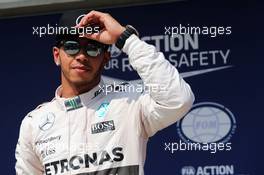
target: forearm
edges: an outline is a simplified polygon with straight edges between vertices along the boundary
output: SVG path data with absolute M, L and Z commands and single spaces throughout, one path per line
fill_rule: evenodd
M 190 87 L 181 77 L 178 72 L 176 68 L 171 65 L 164 57 L 163 53 L 156 51 L 155 47 L 146 43 L 141 41 L 137 36 L 133 35 L 127 39 L 126 43 L 123 49 L 123 51 L 129 55 L 129 60 L 132 67 L 136 70 L 146 86 L 154 88 L 150 91 L 150 95 L 153 99 L 155 101 L 160 104 L 165 106 L 170 107 L 181 105 L 187 103 L 193 103 L 194 97 Z

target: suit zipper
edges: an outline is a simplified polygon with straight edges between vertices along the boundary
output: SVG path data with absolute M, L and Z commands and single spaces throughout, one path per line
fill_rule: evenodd
M 70 145 L 71 142 L 70 137 L 71 139 L 71 134 L 70 119 L 70 114 L 69 116 L 68 111 L 66 111 L 66 116 L 68 119 L 68 162 L 70 160 L 71 152 L 71 145 L 70 147 L 71 143 Z M 68 169 L 69 167 L 69 171 L 70 175 L 71 175 L 71 170 L 69 166 Z

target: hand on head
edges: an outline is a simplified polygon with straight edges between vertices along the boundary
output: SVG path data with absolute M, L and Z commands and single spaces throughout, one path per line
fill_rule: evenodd
M 84 37 L 95 40 L 101 43 L 108 44 L 115 44 L 120 35 L 125 31 L 125 27 L 123 26 L 110 15 L 109 14 L 96 11 L 91 11 L 86 15 L 84 16 L 76 27 L 84 27 L 90 24 L 94 24 L 99 25 L 101 29 L 99 33 L 87 34 L 82 37 Z

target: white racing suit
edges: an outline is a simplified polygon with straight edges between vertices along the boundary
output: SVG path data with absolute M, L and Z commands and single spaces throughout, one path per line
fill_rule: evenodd
M 18 175 L 115 175 L 145 175 L 143 170 L 146 153 L 147 138 L 153 135 L 158 131 L 174 123 L 185 115 L 192 106 L 194 99 L 193 94 L 189 86 L 180 76 L 177 70 L 166 60 L 161 52 L 157 52 L 154 46 L 148 44 L 142 41 L 136 36 L 132 35 L 127 40 L 124 46 L 123 51 L 128 54 L 130 63 L 134 69 L 138 72 L 146 87 L 155 87 L 139 91 L 137 87 L 133 87 L 130 85 L 123 85 L 118 88 L 114 88 L 109 94 L 105 91 L 110 88 L 105 86 L 103 81 L 88 92 L 72 98 L 60 98 L 61 87 L 56 90 L 56 97 L 50 102 L 44 104 L 29 113 L 22 121 L 18 143 L 16 149 L 16 158 L 17 160 L 15 168 Z

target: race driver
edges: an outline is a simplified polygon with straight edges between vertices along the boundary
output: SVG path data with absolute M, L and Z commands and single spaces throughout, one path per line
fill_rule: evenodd
M 16 152 L 17 163 L 15 167 L 17 175 L 100 175 L 145 175 L 143 170 L 146 153 L 147 140 L 158 131 L 174 123 L 185 115 L 193 104 L 194 96 L 189 85 L 182 79 L 177 70 L 166 60 L 161 52 L 156 51 L 155 47 L 141 41 L 135 28 L 130 25 L 123 26 L 108 14 L 96 11 L 92 11 L 82 17 L 75 27 L 78 28 L 96 25 L 100 27 L 99 32 L 90 33 L 82 35 L 59 35 L 56 45 L 53 49 L 54 62 L 61 68 L 61 84 L 56 91 L 55 98 L 51 101 L 41 105 L 27 115 L 22 122 Z M 109 61 L 110 55 L 107 46 L 114 44 L 128 55 L 130 64 L 138 73 L 146 87 L 141 92 L 133 91 L 132 85 L 121 85 L 112 89 L 110 93 L 105 93 L 107 89 L 101 77 L 104 65 Z M 66 15 L 66 21 L 75 21 L 78 16 Z

